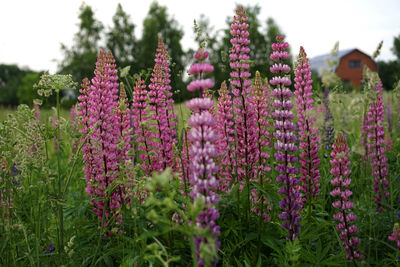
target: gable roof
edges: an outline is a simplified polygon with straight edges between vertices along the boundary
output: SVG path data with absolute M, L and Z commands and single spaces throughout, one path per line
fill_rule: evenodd
M 328 64 L 327 66 L 326 61 L 327 60 L 333 60 L 338 62 L 339 64 L 339 60 L 346 55 L 358 49 L 354 48 L 350 48 L 352 49 L 338 50 L 338 55 L 334 57 L 329 53 L 329 54 L 320 55 L 310 59 L 309 63 L 310 63 L 311 70 L 316 70 L 320 77 L 322 74 L 322 70 L 329 70 Z M 333 66 L 329 68 L 334 72 L 337 66 Z

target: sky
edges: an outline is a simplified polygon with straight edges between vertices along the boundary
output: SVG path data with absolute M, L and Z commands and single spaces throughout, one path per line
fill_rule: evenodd
M 310 58 L 330 52 L 336 41 L 339 41 L 339 49 L 357 48 L 371 56 L 380 41 L 384 41 L 379 60 L 392 60 L 394 56 L 390 49 L 393 45 L 393 37 L 400 35 L 400 0 L 323 0 L 250 1 L 206 0 L 198 1 L 158 0 L 158 3 L 168 7 L 168 13 L 178 21 L 185 33 L 182 43 L 184 49 L 195 48 L 193 29 L 193 20 L 199 18 L 201 14 L 205 14 L 216 31 L 226 28 L 226 17 L 233 16 L 236 4 L 251 5 L 257 4 L 262 8 L 259 18 L 265 28 L 267 18 L 272 17 L 287 37 L 286 39 L 292 47 L 292 53 L 297 55 L 300 45 L 304 47 Z M 62 43 L 69 47 L 73 44 L 73 35 L 77 32 L 79 22 L 78 15 L 82 0 L 0 0 L 0 64 L 16 64 L 21 67 L 27 67 L 34 70 L 49 70 L 51 74 L 57 72 L 57 64 L 63 57 L 60 47 Z M 105 25 L 106 29 L 112 26 L 112 17 L 119 2 L 136 26 L 135 35 L 140 39 L 142 28 L 142 22 L 146 15 L 152 0 L 120 0 L 114 1 L 86 0 L 85 3 L 91 6 L 95 13 L 95 17 Z

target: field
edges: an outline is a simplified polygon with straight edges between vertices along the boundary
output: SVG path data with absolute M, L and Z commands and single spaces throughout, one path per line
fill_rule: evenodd
M 275 63 L 269 67 L 273 79 L 263 80 L 259 72 L 250 73 L 250 66 L 246 17 L 243 8 L 238 7 L 231 27 L 230 76 L 226 83 L 216 84 L 206 75 L 216 70 L 208 61 L 209 55 L 202 46 L 194 53 L 187 93 L 199 96 L 182 103 L 175 103 L 172 97 L 170 60 L 167 49 L 160 36 L 151 78 L 118 73 L 111 51 L 99 50 L 94 79 L 84 79 L 80 85 L 77 103 L 71 110 L 62 107 L 59 92 L 74 83 L 71 76 L 45 73 L 35 88 L 45 104 L 48 95 L 54 94 L 57 102 L 51 109 L 21 105 L 16 109 L 0 109 L 0 266 L 380 266 L 399 266 L 400 252 L 399 200 L 400 166 L 400 86 L 383 90 L 381 81 L 377 74 L 365 68 L 362 87 L 346 93 L 340 80 L 321 84 L 323 92 L 312 89 L 309 61 L 302 47 L 293 68 L 287 62 L 290 57 L 284 37 L 277 34 L 270 56 Z

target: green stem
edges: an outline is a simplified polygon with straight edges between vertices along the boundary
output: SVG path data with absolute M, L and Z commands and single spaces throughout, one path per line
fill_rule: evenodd
M 57 121 L 56 134 L 57 146 L 56 144 L 57 150 L 56 154 L 57 158 L 57 162 L 58 182 L 58 209 L 60 226 L 59 235 L 60 236 L 59 241 L 59 249 L 60 253 L 63 252 L 64 236 L 64 230 L 63 209 L 63 204 L 61 203 L 62 191 L 62 178 L 61 171 L 59 141 L 60 143 L 60 129 L 59 125 L 60 119 L 60 103 L 59 90 L 56 90 L 57 108 Z

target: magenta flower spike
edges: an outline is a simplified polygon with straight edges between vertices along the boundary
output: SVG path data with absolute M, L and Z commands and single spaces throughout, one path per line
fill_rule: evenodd
M 253 96 L 253 90 L 251 86 L 250 75 L 249 70 L 250 66 L 248 62 L 250 58 L 249 55 L 250 50 L 249 46 L 250 40 L 248 39 L 249 33 L 246 12 L 240 5 L 236 10 L 236 15 L 231 25 L 231 32 L 232 37 L 231 41 L 232 47 L 230 57 L 231 78 L 230 83 L 233 95 L 235 130 L 237 137 L 235 156 L 237 163 L 237 183 L 247 184 L 248 190 L 250 185 L 249 181 L 254 167 L 257 160 L 256 155 L 257 143 L 256 139 L 258 135 L 257 131 L 255 111 Z
M 214 237 L 215 243 L 215 255 L 218 251 L 219 243 L 217 238 L 221 231 L 215 221 L 220 217 L 218 210 L 214 207 L 218 202 L 218 197 L 215 193 L 218 187 L 218 181 L 215 176 L 218 169 L 213 159 L 218 155 L 216 144 L 217 135 L 215 132 L 215 117 L 210 113 L 210 109 L 214 106 L 214 102 L 210 98 L 204 97 L 191 99 L 187 104 L 188 108 L 192 110 L 193 114 L 187 122 L 192 128 L 188 136 L 191 143 L 190 154 L 190 182 L 192 189 L 190 196 L 194 199 L 204 199 L 205 206 L 196 219 L 196 225 L 202 228 L 209 228 L 210 234 Z M 198 74 L 200 79 L 192 81 L 188 86 L 189 91 L 190 85 L 202 80 L 202 75 L 206 69 L 209 72 L 213 70 L 211 64 L 204 62 L 208 57 L 208 53 L 201 48 L 194 55 L 196 62 L 190 67 L 189 72 L 193 75 Z M 205 263 L 200 254 L 200 248 L 201 244 L 206 244 L 206 238 L 195 235 L 194 241 L 198 262 L 198 266 L 202 267 Z M 203 83 L 195 90 L 200 90 L 202 97 L 204 90 L 210 89 L 215 83 Z M 211 264 L 216 265 L 217 261 L 217 256 Z
M 360 245 L 360 238 L 354 237 L 358 232 L 358 228 L 354 223 L 357 217 L 349 211 L 353 206 L 353 202 L 348 200 L 352 193 L 348 188 L 351 182 L 349 176 L 351 172 L 349 168 L 350 163 L 349 156 L 350 158 L 349 149 L 345 139 L 340 132 L 333 145 L 333 150 L 331 153 L 331 158 L 330 163 L 332 167 L 331 171 L 330 171 L 333 176 L 331 183 L 335 188 L 330 193 L 331 197 L 340 198 L 331 204 L 335 208 L 339 210 L 332 217 L 340 223 L 335 227 L 340 232 L 339 236 L 346 254 L 346 258 L 351 261 L 362 259 L 362 252 L 356 248 Z
M 316 119 L 313 104 L 312 94 L 311 75 L 309 61 L 303 47 L 300 47 L 300 51 L 295 72 L 295 85 L 296 91 L 293 93 L 296 95 L 295 102 L 296 100 L 300 142 L 299 146 L 300 152 L 300 160 L 301 166 L 300 170 L 301 176 L 300 175 L 301 190 L 303 194 L 303 205 L 308 204 L 311 210 L 313 199 L 316 199 L 320 191 L 319 187 L 320 187 L 319 181 L 320 175 L 318 168 L 320 162 L 318 153 L 319 147 L 318 142 L 319 130 L 314 126 Z
M 257 140 L 256 158 L 258 159 L 258 165 L 254 169 L 256 177 L 264 177 L 263 179 L 267 180 L 266 175 L 271 169 L 268 165 L 267 162 L 270 156 L 265 150 L 268 148 L 271 137 L 268 129 L 270 126 L 268 120 L 269 114 L 267 105 L 268 101 L 266 93 L 266 87 L 262 83 L 261 77 L 259 72 L 257 70 L 256 74 L 254 88 L 254 105 L 256 118 L 257 136 L 256 140 Z M 263 185 L 262 180 L 259 184 Z
M 374 177 L 373 181 L 374 185 L 374 190 L 377 195 L 374 199 L 377 205 L 377 212 L 381 212 L 383 205 L 390 210 L 389 198 L 390 200 L 390 195 L 389 191 L 390 185 L 388 179 L 388 166 L 387 159 L 385 152 L 387 149 L 385 143 L 384 120 L 384 109 L 382 99 L 382 84 L 379 84 L 375 91 L 377 94 L 377 100 L 371 103 L 367 114 L 368 132 L 367 139 L 368 137 L 368 149 L 369 153 L 368 157 L 373 168 L 373 173 Z
M 94 159 L 92 151 L 93 147 L 92 142 L 90 137 L 89 122 L 89 118 L 90 114 L 89 109 L 89 98 L 90 92 L 93 88 L 91 86 L 90 79 L 84 78 L 81 84 L 80 94 L 78 97 L 78 114 L 79 118 L 78 123 L 81 126 L 79 131 L 82 135 L 82 141 L 84 144 L 82 148 L 84 165 L 84 169 L 86 181 L 91 190 L 86 189 L 88 194 L 92 197 L 92 190 L 93 190 L 90 186 L 90 182 L 93 176 L 95 175 L 92 169 Z
M 280 173 L 276 181 L 284 183 L 283 187 L 277 192 L 285 197 L 280 202 L 280 206 L 284 211 L 278 217 L 285 222 L 281 225 L 288 230 L 288 239 L 293 240 L 300 235 L 300 222 L 301 218 L 299 212 L 302 207 L 300 201 L 300 195 L 298 183 L 296 176 L 298 169 L 292 165 L 297 161 L 297 157 L 293 155 L 297 150 L 295 143 L 296 138 L 293 132 L 296 126 L 291 122 L 295 116 L 291 110 L 294 106 L 290 99 L 293 94 L 287 86 L 291 84 L 291 80 L 287 75 L 291 68 L 282 61 L 291 57 L 286 50 L 289 46 L 287 42 L 283 42 L 285 36 L 276 36 L 277 43 L 272 44 L 273 51 L 269 57 L 276 62 L 270 69 L 276 76 L 271 79 L 270 83 L 274 88 L 272 94 L 275 98 L 273 105 L 275 109 L 271 114 L 275 120 L 274 125 L 275 130 L 274 135 L 276 139 L 275 148 L 276 149 L 275 158 L 278 163 L 276 169 Z
M 104 50 L 100 50 L 96 65 L 95 76 L 92 80 L 90 85 L 87 79 L 83 81 L 79 105 L 82 125 L 81 133 L 86 133 L 86 141 L 84 149 L 85 170 L 85 174 L 88 184 L 85 191 L 92 197 L 91 204 L 94 208 L 99 220 L 103 220 L 104 226 L 107 227 L 112 220 L 120 224 L 122 220 L 119 210 L 125 200 L 124 188 L 123 185 L 118 185 L 113 181 L 118 178 L 120 152 L 118 148 L 120 135 L 121 123 L 116 113 L 118 106 L 118 86 L 115 65 L 115 61 L 110 51 L 107 54 Z
M 254 178 L 251 180 L 258 181 L 260 187 L 264 187 L 264 182 L 268 180 L 267 174 L 271 169 L 268 165 L 268 160 L 270 156 L 266 151 L 269 146 L 269 140 L 272 139 L 268 130 L 269 126 L 268 117 L 269 117 L 267 104 L 268 102 L 266 91 L 267 87 L 263 86 L 261 77 L 259 72 L 257 70 L 254 85 L 254 103 L 257 132 L 255 156 L 258 160 L 257 165 L 253 166 Z M 270 221 L 270 217 L 266 211 L 268 209 L 268 199 L 266 199 L 261 191 L 257 191 L 257 189 L 253 188 L 251 193 L 251 197 L 253 204 L 252 211 L 262 217 L 264 222 Z
M 220 186 L 219 190 L 225 192 L 229 192 L 232 182 L 232 176 L 235 172 L 235 166 L 234 149 L 235 149 L 233 145 L 235 141 L 234 130 L 234 124 L 232 108 L 232 98 L 228 91 L 228 89 L 225 81 L 223 81 L 220 88 L 219 93 L 217 112 L 217 119 L 216 128 L 218 135 L 217 143 L 218 151 L 218 155 L 221 157 L 219 161 L 221 166 L 219 172 L 221 178 L 219 186 Z
M 176 137 L 176 126 L 174 108 L 170 83 L 170 71 L 168 59 L 167 60 L 168 53 L 161 37 L 158 40 L 158 46 L 155 58 L 155 62 L 149 87 L 149 102 L 150 118 L 151 122 L 148 129 L 154 129 L 154 145 L 153 150 L 156 155 L 153 159 L 151 166 L 152 166 L 152 171 L 160 171 L 165 169 L 168 167 L 173 167 L 174 163 L 173 143 L 177 144 Z
M 131 147 L 131 132 L 132 128 L 130 126 L 130 110 L 127 96 L 123 84 L 120 88 L 119 103 L 118 110 L 117 108 L 116 113 L 119 123 L 119 131 L 120 141 L 118 145 L 119 157 L 119 162 L 126 170 L 133 166 L 132 165 L 131 160 L 129 155 L 129 151 Z M 133 178 L 132 173 L 128 170 L 125 172 L 125 176 Z
M 131 107 L 131 117 L 132 127 L 134 130 L 134 139 L 138 146 L 139 156 L 142 165 L 141 166 L 146 176 L 150 176 L 153 170 L 152 163 L 155 159 L 151 154 L 152 149 L 155 145 L 153 141 L 155 134 L 150 131 L 146 126 L 149 120 L 148 114 L 147 95 L 146 85 L 145 85 L 143 80 L 138 76 L 133 91 L 133 95 Z
M 395 223 L 394 225 L 392 234 L 387 238 L 391 241 L 397 242 L 396 243 L 397 247 L 400 248 L 400 227 L 398 223 Z

